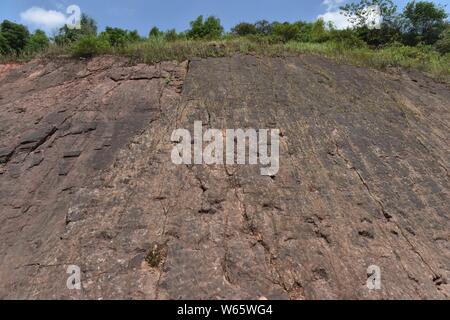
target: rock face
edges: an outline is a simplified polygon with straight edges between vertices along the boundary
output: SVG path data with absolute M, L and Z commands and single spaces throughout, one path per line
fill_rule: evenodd
M 394 73 L 390 74 L 336 63 L 317 57 L 265 58 L 240 56 L 153 65 L 131 65 L 125 60 L 106 56 L 88 61 L 32 62 L 0 72 L 0 298 L 117 299 L 336 299 L 450 299 L 450 184 L 448 168 L 450 161 L 450 91 L 447 85 L 436 83 L 419 74 Z M 176 128 L 192 129 L 195 121 L 202 121 L 206 128 L 226 129 L 249 128 L 277 128 L 281 130 L 280 171 L 275 177 L 260 176 L 259 166 L 216 166 L 174 165 L 171 160 L 171 133 Z M 382 290 L 369 290 L 366 284 L 370 265 L 380 266 Z M 82 290 L 69 290 L 66 285 L 70 265 L 80 266 Z

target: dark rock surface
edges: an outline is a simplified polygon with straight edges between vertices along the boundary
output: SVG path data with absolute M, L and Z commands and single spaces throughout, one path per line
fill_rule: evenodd
M 448 299 L 450 295 L 450 185 L 448 166 L 450 159 L 450 88 L 416 73 L 385 73 L 336 63 L 313 56 L 280 59 L 240 56 L 175 63 L 130 66 L 126 60 L 104 56 L 90 61 L 34 62 L 0 71 L 0 298 L 125 299 L 221 299 L 225 298 L 262 299 L 380 299 L 409 298 Z M 259 166 L 178 166 L 171 163 L 171 132 L 178 127 L 191 130 L 196 119 L 210 128 L 279 128 L 281 132 L 280 172 L 274 177 L 260 176 Z M 79 265 L 82 272 L 82 290 L 70 291 L 66 286 L 68 265 Z M 381 268 L 382 290 L 370 291 L 366 286 L 368 266 L 377 265 Z

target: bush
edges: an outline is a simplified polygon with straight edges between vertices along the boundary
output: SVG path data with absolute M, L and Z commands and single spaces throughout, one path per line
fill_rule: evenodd
M 275 23 L 271 23 L 266 20 L 260 20 L 255 23 L 255 27 L 257 31 L 258 34 L 267 36 L 273 34 L 274 24 Z
M 285 22 L 286 23 L 281 23 L 275 24 L 273 31 L 273 34 L 283 42 L 287 42 L 293 40 L 297 38 L 300 32 L 298 25 Z
M 311 33 L 310 37 L 312 42 L 315 42 L 320 43 L 328 41 L 330 36 L 325 22 L 323 19 L 319 19 L 312 23 L 310 31 Z M 332 29 L 332 25 L 328 26 L 328 29 Z
M 166 41 L 176 41 L 178 39 L 178 35 L 175 29 L 169 29 L 171 30 L 167 30 L 164 34 L 164 37 Z
M 350 29 L 347 29 L 343 30 L 331 30 L 329 34 L 329 40 L 339 45 L 340 47 L 345 48 L 358 48 L 365 47 L 366 43 L 358 37 L 358 35 L 354 30 Z
M 187 31 L 187 37 L 191 39 L 200 39 L 213 40 L 218 39 L 223 35 L 224 29 L 221 24 L 219 19 L 215 17 L 211 16 L 204 21 L 203 16 L 199 16 L 197 19 L 191 22 L 191 29 Z
M 32 34 L 26 46 L 25 51 L 28 53 L 40 52 L 47 48 L 49 46 L 50 42 L 47 36 L 44 31 L 40 30 L 36 30 L 34 34 Z
M 148 37 L 151 38 L 155 38 L 162 37 L 164 34 L 159 28 L 155 26 L 156 27 L 154 27 L 150 30 L 149 35 Z
M 121 48 L 125 47 L 129 43 L 137 42 L 141 40 L 141 38 L 136 30 L 132 31 L 124 30 L 125 29 L 106 27 L 105 31 L 100 34 L 100 38 L 108 42 L 112 47 Z
M 435 45 L 436 50 L 442 54 L 444 55 L 450 53 L 450 28 L 446 28 L 448 29 L 444 32 L 442 34 L 440 38 Z
M 247 23 L 243 22 L 244 23 L 240 23 L 231 29 L 232 34 L 239 36 L 243 36 L 254 35 L 258 33 L 258 30 L 254 24 Z
M 100 36 L 103 40 L 108 41 L 111 46 L 116 47 L 124 47 L 128 41 L 127 32 L 128 31 L 118 28 L 116 28 L 106 27 L 105 31 L 100 34 Z
M 396 42 L 401 41 L 402 37 L 400 27 L 393 23 L 389 24 L 383 23 L 380 29 L 371 29 L 366 26 L 360 27 L 356 29 L 359 38 L 369 45 L 375 47 L 379 47 Z
M 8 54 L 11 50 L 7 41 L 5 37 L 0 33 L 0 54 L 4 55 Z
M 81 57 L 88 58 L 97 55 L 107 53 L 110 46 L 108 42 L 104 38 L 98 37 L 92 35 L 88 35 L 83 37 L 71 45 L 72 52 L 75 57 Z

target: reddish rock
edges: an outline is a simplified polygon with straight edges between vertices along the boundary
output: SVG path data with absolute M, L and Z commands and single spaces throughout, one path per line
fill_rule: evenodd
M 190 62 L 132 66 L 125 60 L 106 56 L 87 61 L 31 62 L 0 74 L 0 247 L 0 298 L 106 299 L 110 298 L 161 299 L 448 299 L 450 275 L 449 190 L 450 87 L 437 83 L 420 74 L 396 73 L 387 74 L 372 70 L 340 64 L 319 57 L 265 58 L 237 56 L 229 58 L 195 59 Z M 171 132 L 177 128 L 192 129 L 195 120 L 217 129 L 252 128 L 278 128 L 282 131 L 280 171 L 275 177 L 263 177 L 257 166 L 178 166 L 171 163 Z M 68 265 L 80 265 L 82 290 L 70 291 L 66 286 Z M 380 266 L 382 290 L 372 291 L 367 288 L 368 266 Z

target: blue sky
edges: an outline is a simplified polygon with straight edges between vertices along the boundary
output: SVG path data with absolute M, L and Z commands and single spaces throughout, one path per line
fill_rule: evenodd
M 232 26 L 243 21 L 253 22 L 262 19 L 282 21 L 293 21 L 302 20 L 311 21 L 322 15 L 338 24 L 345 24 L 337 13 L 338 5 L 352 0 L 93 0 L 0 0 L 0 21 L 7 19 L 28 25 L 32 31 L 38 27 L 45 29 L 49 33 L 59 25 L 66 12 L 68 5 L 77 4 L 83 12 L 95 18 L 101 31 L 106 26 L 112 26 L 130 29 L 137 29 L 141 35 L 147 35 L 151 27 L 155 25 L 164 30 L 172 28 L 182 31 L 189 27 L 189 22 L 201 14 L 218 16 L 227 30 Z M 433 2 L 445 5 L 450 4 L 450 0 L 434 0 Z M 395 0 L 401 9 L 408 0 Z

